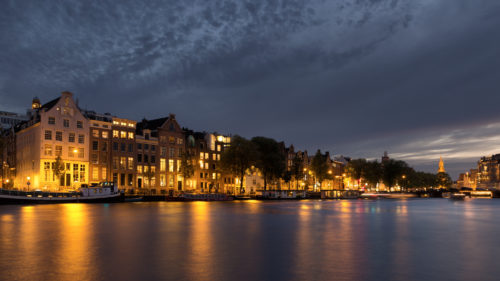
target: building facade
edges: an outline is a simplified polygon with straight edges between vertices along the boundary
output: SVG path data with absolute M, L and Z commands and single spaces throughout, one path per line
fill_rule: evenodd
M 88 121 L 74 102 L 72 92 L 63 92 L 61 96 L 41 106 L 34 100 L 32 107 L 32 113 L 29 120 L 19 125 L 16 129 L 16 176 L 14 185 L 22 189 L 58 190 L 79 188 L 80 184 L 88 184 L 89 160 L 88 144 L 89 140 L 89 128 Z

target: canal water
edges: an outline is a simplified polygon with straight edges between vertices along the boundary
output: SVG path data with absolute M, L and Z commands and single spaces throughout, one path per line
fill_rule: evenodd
M 31 206 L 0 205 L 0 280 L 237 280 L 428 280 L 500 280 L 500 200 L 481 199 L 458 202 L 442 199 L 400 200 L 289 201 L 271 202 L 250 201 L 218 202 L 169 202 L 102 204 L 71 204 Z

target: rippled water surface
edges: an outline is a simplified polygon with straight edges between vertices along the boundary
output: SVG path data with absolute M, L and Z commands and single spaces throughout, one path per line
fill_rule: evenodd
M 38 206 L 0 205 L 0 280 L 276 280 L 500 280 L 500 200 L 471 200 L 463 202 L 454 202 L 444 199 L 421 199 L 417 200 L 382 200 L 261 202 L 257 201 L 229 202 L 164 202 L 108 204 L 69 204 Z

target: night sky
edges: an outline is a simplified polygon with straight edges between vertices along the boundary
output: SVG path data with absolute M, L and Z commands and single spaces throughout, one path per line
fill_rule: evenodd
M 242 1 L 77 1 L 1 0 L 0 16 L 0 110 L 24 112 L 36 95 L 45 103 L 67 89 L 75 94 L 81 107 L 133 119 L 156 118 L 175 112 L 181 125 L 193 129 L 252 136 L 265 135 L 313 152 L 318 148 L 353 157 L 379 158 L 386 149 L 390 156 L 408 161 L 418 169 L 435 172 L 440 154 L 444 157 L 446 168 L 455 179 L 459 172 L 473 167 L 480 156 L 500 153 L 500 0 L 434 0 Z

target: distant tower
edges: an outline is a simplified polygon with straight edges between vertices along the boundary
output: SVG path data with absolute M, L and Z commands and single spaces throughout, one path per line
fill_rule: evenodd
M 382 163 L 386 162 L 390 159 L 388 155 L 388 152 L 386 151 L 384 151 L 384 153 L 381 159 Z
M 38 97 L 34 97 L 32 101 L 32 109 L 39 109 L 41 106 L 40 101 Z
M 441 156 L 440 158 L 438 172 L 439 173 L 446 173 L 446 171 L 444 167 L 444 162 Z

